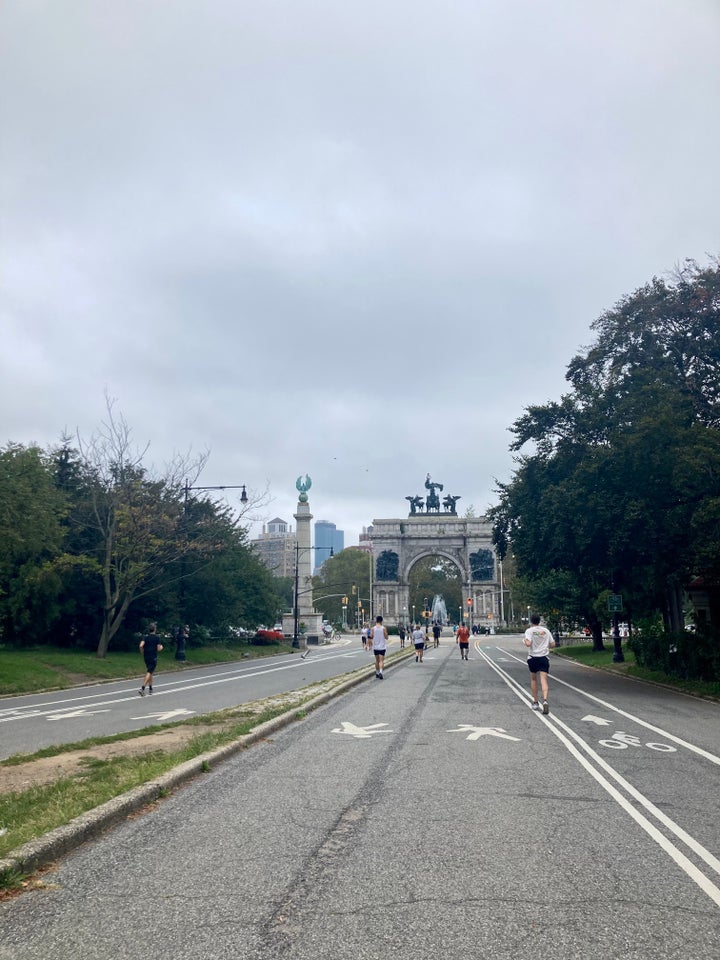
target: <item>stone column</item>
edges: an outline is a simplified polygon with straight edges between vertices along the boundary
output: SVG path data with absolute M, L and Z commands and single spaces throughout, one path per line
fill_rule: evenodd
M 298 499 L 297 511 L 294 515 L 296 523 L 296 544 L 295 557 L 296 567 L 293 606 L 293 611 L 283 616 L 283 634 L 294 639 L 297 619 L 298 647 L 305 648 L 308 642 L 318 644 L 323 641 L 322 626 L 322 615 L 314 612 L 312 600 L 312 578 L 311 515 L 307 494 L 304 489 Z M 294 608 L 297 601 L 297 610 Z

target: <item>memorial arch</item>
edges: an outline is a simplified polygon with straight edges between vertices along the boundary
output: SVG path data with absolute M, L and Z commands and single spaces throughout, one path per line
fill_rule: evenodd
M 389 626 L 408 620 L 410 613 L 410 574 L 416 563 L 424 558 L 438 556 L 449 560 L 458 567 L 466 599 L 471 597 L 474 623 L 494 627 L 504 624 L 504 612 L 501 591 L 501 567 L 493 547 L 491 524 L 483 518 L 470 518 L 457 516 L 456 504 L 460 497 L 444 497 L 441 504 L 435 489 L 444 489 L 441 484 L 433 483 L 428 475 L 424 486 L 431 491 L 427 497 L 407 497 L 411 508 L 407 519 L 376 519 L 368 536 L 372 546 L 373 566 L 372 596 L 374 613 L 382 613 Z

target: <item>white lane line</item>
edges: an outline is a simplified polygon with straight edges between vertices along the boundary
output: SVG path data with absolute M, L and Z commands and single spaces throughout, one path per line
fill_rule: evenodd
M 593 777 L 646 832 L 716 904 L 720 907 L 720 888 L 697 867 L 608 781 L 577 749 L 568 737 L 578 742 L 585 752 L 651 814 L 694 852 L 712 869 L 720 875 L 720 861 L 703 846 L 660 810 L 616 771 L 587 744 L 555 715 L 548 717 L 538 713 L 538 718 L 547 725 L 569 751 Z M 482 653 L 490 667 L 494 670 L 516 695 L 526 702 L 529 698 L 517 682 L 491 660 Z
M 716 765 L 720 765 L 720 757 L 680 738 L 663 729 L 656 726 L 596 696 L 561 679 L 553 674 L 552 679 L 554 683 L 558 683 L 589 699 L 605 708 L 614 712 L 663 737 L 703 757 Z M 511 655 L 518 662 L 525 662 L 519 657 Z
M 640 792 L 621 775 L 583 739 L 556 716 L 552 715 L 553 722 L 563 729 L 567 735 L 577 742 L 586 753 L 634 799 L 643 806 L 646 811 L 652 815 L 695 853 L 716 873 L 720 876 L 720 861 Z
M 550 729 L 558 738 L 566 748 L 627 814 L 633 818 L 638 824 L 674 861 L 700 888 L 720 908 L 720 888 L 696 866 L 653 824 L 639 811 L 597 770 L 589 760 L 581 754 L 565 735 L 544 717 L 540 715 Z M 706 851 L 708 858 L 713 856 Z M 557 717 L 553 719 L 557 724 Z M 698 843 L 700 849 L 705 850 Z
M 183 693 L 193 689 L 236 681 L 240 682 L 264 675 L 309 665 L 314 661 L 308 659 L 300 663 L 297 659 L 285 665 L 262 669 L 255 669 L 244 674 L 236 673 L 211 675 L 200 679 L 179 681 L 181 685 L 175 685 L 154 690 L 154 697 Z M 85 710 L 98 706 L 105 706 L 138 700 L 137 690 L 131 695 L 116 696 L 112 699 L 104 699 L 98 700 L 98 696 L 69 698 L 44 705 L 46 709 L 36 710 L 31 714 L 16 713 L 5 719 L 12 720 L 35 719 L 44 717 L 50 714 L 55 715 L 65 711 L 71 711 L 77 708 L 71 705 L 86 700 L 96 700 L 84 706 Z M 345 658 L 348 654 L 338 653 L 314 659 L 316 664 L 330 660 Z M 63 703 L 69 705 L 63 707 Z

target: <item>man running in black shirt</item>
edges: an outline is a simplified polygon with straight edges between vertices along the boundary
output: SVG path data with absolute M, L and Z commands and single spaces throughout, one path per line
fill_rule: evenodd
M 157 666 L 157 654 L 163 650 L 163 646 L 160 642 L 156 633 L 157 627 L 155 623 L 151 623 L 148 629 L 148 634 L 140 641 L 139 648 L 144 657 L 146 668 L 146 674 L 139 695 L 144 697 L 147 686 L 149 695 L 153 693 L 153 675 Z

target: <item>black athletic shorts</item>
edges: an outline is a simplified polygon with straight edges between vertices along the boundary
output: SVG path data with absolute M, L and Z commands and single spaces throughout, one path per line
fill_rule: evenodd
M 154 673 L 156 669 L 157 665 L 157 657 L 151 658 L 145 657 L 145 663 L 147 672 Z
M 548 656 L 541 656 L 539 657 L 528 657 L 528 666 L 531 673 L 543 672 L 548 673 L 550 672 L 550 664 Z
M 461 649 L 469 649 L 469 641 L 459 641 L 459 645 Z

